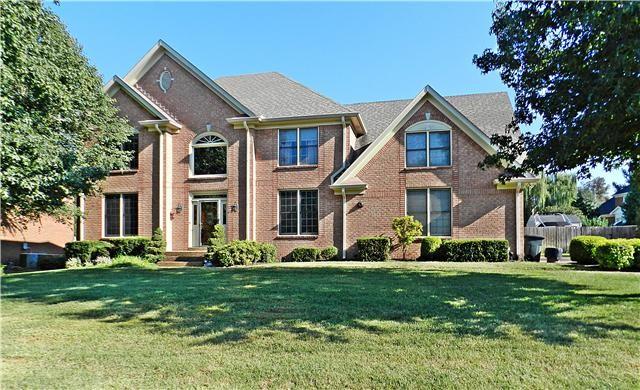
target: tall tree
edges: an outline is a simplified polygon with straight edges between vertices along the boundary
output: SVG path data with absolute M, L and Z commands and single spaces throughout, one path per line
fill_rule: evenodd
M 483 72 L 498 71 L 504 83 L 516 91 L 514 120 L 503 135 L 495 135 L 491 141 L 497 146 L 498 152 L 482 161 L 481 166 L 507 166 L 502 176 L 502 180 L 528 172 L 539 172 L 543 170 L 553 173 L 576 168 L 581 176 L 588 175 L 589 169 L 600 163 L 608 170 L 630 163 L 634 172 L 640 172 L 635 166 L 640 160 L 640 25 L 640 2 L 499 2 L 493 14 L 493 23 L 490 31 L 497 38 L 497 49 L 488 49 L 472 60 Z M 518 124 L 531 124 L 536 116 L 542 120 L 541 132 L 534 134 L 513 134 Z M 521 164 L 515 161 L 521 156 L 525 156 Z
M 640 226 L 640 175 L 626 170 L 625 175 L 627 179 L 629 187 L 629 191 L 622 206 L 626 221 L 627 224 L 632 224 Z
M 592 193 L 595 202 L 599 204 L 607 200 L 609 190 L 609 186 L 606 181 L 603 177 L 596 177 L 584 183 L 585 184 L 580 188 Z
M 120 148 L 131 132 L 126 121 L 118 117 L 116 108 L 102 90 L 102 81 L 97 71 L 83 55 L 78 44 L 68 33 L 58 17 L 38 1 L 25 1 L 5 0 L 0 3 L 0 22 L 2 71 L 0 81 L 0 117 L 2 125 L 0 153 L 2 168 L 0 175 L 0 200 L 2 204 L 2 224 L 15 226 L 44 214 L 61 215 L 74 197 L 82 193 L 91 193 L 112 168 L 125 168 L 130 156 Z

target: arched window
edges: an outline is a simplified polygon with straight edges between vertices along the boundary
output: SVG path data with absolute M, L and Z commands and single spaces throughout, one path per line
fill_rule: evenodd
M 406 151 L 405 160 L 406 167 L 426 167 L 451 166 L 451 127 L 445 123 L 433 120 L 428 120 L 414 124 L 405 131 L 405 147 Z
M 225 175 L 227 172 L 227 142 L 220 136 L 214 133 L 208 132 L 195 137 L 191 145 L 192 150 L 191 157 L 191 165 L 193 176 L 214 175 Z

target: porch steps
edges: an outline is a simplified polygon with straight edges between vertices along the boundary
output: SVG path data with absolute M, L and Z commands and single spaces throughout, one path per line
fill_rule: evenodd
M 204 255 L 206 252 L 206 250 L 189 250 L 187 251 L 171 251 L 165 253 L 165 259 L 157 264 L 162 267 L 198 267 L 203 266 L 204 262 Z

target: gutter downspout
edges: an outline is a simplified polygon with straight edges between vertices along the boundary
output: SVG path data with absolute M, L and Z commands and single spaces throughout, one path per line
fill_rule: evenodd
M 521 191 L 521 183 L 516 183 L 515 200 L 515 210 L 516 236 L 516 240 L 515 244 L 516 244 L 515 252 L 519 257 L 524 254 L 520 252 L 522 251 L 521 244 L 520 238 L 522 226 L 520 225 L 525 223 L 524 218 L 520 219 L 521 213 L 522 215 L 522 210 L 520 205 Z
M 246 227 L 245 232 L 246 232 L 245 239 L 249 241 L 250 235 L 250 216 L 249 211 L 250 181 L 250 165 L 249 167 L 250 153 L 249 145 L 250 139 L 250 130 L 247 124 L 247 121 L 243 121 L 243 125 L 246 131 L 246 188 L 245 195 L 246 199 L 245 222 Z
M 346 214 L 347 207 L 346 194 L 346 190 L 344 187 L 341 189 L 342 199 L 342 216 L 343 220 L 342 231 L 342 259 L 346 259 L 347 249 L 347 212 Z

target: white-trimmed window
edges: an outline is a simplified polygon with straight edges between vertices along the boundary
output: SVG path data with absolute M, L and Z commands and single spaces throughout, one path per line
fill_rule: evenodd
M 190 155 L 191 172 L 193 176 L 218 176 L 227 174 L 227 142 L 220 136 L 214 133 L 208 132 L 195 137 L 191 145 L 192 151 Z
M 406 167 L 428 167 L 451 166 L 451 127 L 442 122 L 429 120 L 415 124 L 405 131 L 405 147 L 406 151 L 405 158 Z
M 113 237 L 134 236 L 138 235 L 138 194 L 106 194 L 104 197 L 104 237 Z
M 406 194 L 406 215 L 412 216 L 417 220 L 421 222 L 423 226 L 423 234 L 426 236 L 451 236 L 452 224 L 452 200 L 450 188 L 430 188 L 426 189 L 407 189 Z
M 312 127 L 308 128 L 278 129 L 278 166 L 314 165 L 318 165 L 318 144 L 319 132 L 317 127 Z
M 284 190 L 279 192 L 279 235 L 317 235 L 319 230 L 318 225 L 318 190 Z

